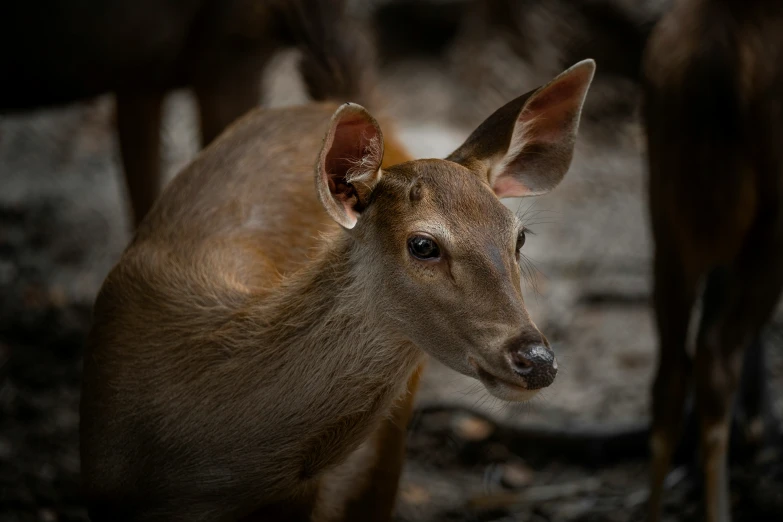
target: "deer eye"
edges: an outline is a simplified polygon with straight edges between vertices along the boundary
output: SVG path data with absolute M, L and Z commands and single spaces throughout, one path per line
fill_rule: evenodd
M 440 250 L 436 242 L 431 238 L 419 235 L 409 239 L 408 244 L 409 251 L 413 257 L 422 260 L 430 260 L 440 258 Z
M 526 240 L 526 232 L 524 228 L 519 231 L 517 240 L 516 249 L 518 255 L 520 251 L 524 245 Z

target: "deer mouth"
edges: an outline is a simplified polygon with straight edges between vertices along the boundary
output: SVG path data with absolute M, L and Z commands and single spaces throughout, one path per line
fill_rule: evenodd
M 469 357 L 469 362 L 476 372 L 476 377 L 485 387 L 490 394 L 504 400 L 515 402 L 523 402 L 532 399 L 541 389 L 537 389 L 531 390 L 526 387 L 524 378 L 519 377 L 515 382 L 507 378 L 499 377 L 493 373 L 483 368 L 473 357 Z

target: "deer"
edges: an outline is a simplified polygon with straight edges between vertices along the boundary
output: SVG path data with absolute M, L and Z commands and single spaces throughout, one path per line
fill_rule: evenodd
M 336 101 L 273 109 L 257 108 L 233 124 L 174 178 L 138 228 L 136 235 L 104 282 L 95 302 L 93 324 L 86 345 L 80 415 L 80 450 L 85 493 L 93 521 L 305 520 L 309 521 L 390 520 L 404 454 L 405 430 L 422 365 L 430 356 L 481 382 L 494 397 L 509 401 L 527 401 L 553 382 L 559 367 L 549 343 L 528 314 L 523 300 L 519 256 L 527 235 L 523 224 L 500 198 L 542 195 L 557 186 L 570 168 L 583 105 L 596 68 L 593 60 L 584 60 L 561 73 L 550 82 L 511 101 L 492 114 L 446 159 L 406 160 L 400 150 L 390 151 L 378 120 L 362 105 Z
M 759 437 L 763 430 L 761 386 L 754 386 L 747 398 L 737 393 L 742 375 L 763 383 L 763 356 L 760 334 L 771 318 L 783 287 L 783 126 L 783 5 L 757 0 L 678 0 L 653 30 L 644 58 L 644 120 L 647 132 L 649 214 L 654 242 L 653 297 L 659 344 L 658 368 L 652 388 L 650 521 L 661 520 L 665 478 L 683 429 L 683 413 L 688 395 L 692 389 L 698 423 L 705 520 L 709 522 L 731 521 L 727 456 L 732 412 L 745 403 L 747 427 Z M 697 299 L 702 300 L 693 354 L 689 354 L 687 338 Z
M 197 0 L 165 1 L 91 0 L 76 3 L 63 0 L 48 0 L 44 2 L 4 2 L 0 8 L 0 65 L 4 78 L 0 85 L 0 114 L 15 114 L 64 105 L 109 93 L 114 93 L 116 126 L 126 186 L 131 204 L 131 218 L 134 229 L 151 207 L 162 187 L 160 150 L 163 103 L 167 94 L 176 89 L 191 88 L 197 101 L 202 147 L 212 142 L 230 123 L 261 102 L 261 75 L 271 58 L 281 49 L 297 47 L 307 55 L 300 65 L 310 96 L 319 99 L 318 87 L 314 79 L 324 75 L 323 53 L 331 53 L 330 68 L 350 69 L 352 64 L 340 63 L 340 49 L 307 47 L 313 41 L 328 45 L 341 45 L 331 32 L 345 16 L 344 0 Z M 307 39 L 312 32 L 320 32 L 329 38 Z M 352 38 L 352 30 L 339 35 L 340 39 Z M 342 78 L 360 80 L 361 76 L 344 74 Z

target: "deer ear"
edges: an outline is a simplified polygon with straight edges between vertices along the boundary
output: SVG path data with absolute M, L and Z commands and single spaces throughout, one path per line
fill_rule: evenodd
M 517 197 L 543 194 L 555 187 L 563 178 L 570 166 L 582 109 L 595 69 L 595 62 L 589 59 L 578 63 L 562 73 L 549 83 L 516 99 L 499 109 L 480 125 L 457 150 L 446 158 L 475 170 L 481 171 L 498 197 Z
M 324 139 L 316 168 L 316 185 L 319 198 L 322 204 L 331 217 L 342 226 L 349 229 L 354 227 L 360 214 L 366 206 L 372 191 L 381 176 L 380 167 L 383 156 L 383 137 L 377 121 L 362 107 L 356 104 L 346 103 L 339 108 L 332 117 L 329 129 Z

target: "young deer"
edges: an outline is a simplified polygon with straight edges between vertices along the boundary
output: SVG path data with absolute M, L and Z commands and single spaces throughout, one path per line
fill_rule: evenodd
M 331 47 L 341 39 L 352 38 L 353 32 L 336 30 L 343 13 L 343 0 L 84 0 L 77 2 L 65 0 L 46 0 L 42 2 L 0 2 L 0 69 L 4 73 L 0 86 L 0 113 L 18 112 L 68 103 L 110 92 L 116 93 L 116 112 L 120 151 L 136 226 L 148 211 L 160 192 L 160 134 L 163 100 L 170 90 L 191 86 L 196 96 L 200 115 L 202 145 L 208 144 L 233 121 L 259 103 L 261 74 L 269 59 L 282 48 L 298 45 L 308 54 L 330 54 L 336 67 L 352 67 L 339 61 L 342 54 Z M 307 80 L 320 74 L 321 59 L 304 61 L 302 70 Z M 310 94 L 319 99 L 316 86 L 309 81 Z M 302 37 L 316 32 L 316 40 Z
M 730 513 L 726 456 L 731 414 L 742 367 L 743 354 L 750 348 L 760 350 L 759 335 L 780 297 L 783 282 L 783 64 L 783 4 L 761 0 L 680 0 L 655 28 L 646 54 L 646 122 L 648 134 L 650 212 L 655 243 L 654 296 L 661 355 L 653 392 L 651 521 L 660 520 L 664 479 L 682 430 L 684 402 L 693 385 L 700 432 L 706 519 L 711 522 L 729 522 Z M 692 309 L 703 281 L 703 304 L 693 360 L 686 351 L 686 340 Z M 762 380 L 762 367 L 752 368 Z
M 495 112 L 446 160 L 430 159 L 383 165 L 385 141 L 376 120 L 361 106 L 324 104 L 253 112 L 236 123 L 172 181 L 105 282 L 98 297 L 85 359 L 81 419 L 81 465 L 93 520 L 385 520 L 390 517 L 404 449 L 405 426 L 419 366 L 425 353 L 482 382 L 495 397 L 514 401 L 527 400 L 554 380 L 558 368 L 547 341 L 528 316 L 522 297 L 518 256 L 525 239 L 525 229 L 498 197 L 541 195 L 558 185 L 569 167 L 583 103 L 594 72 L 593 61 L 578 63 L 541 88 L 517 98 Z

